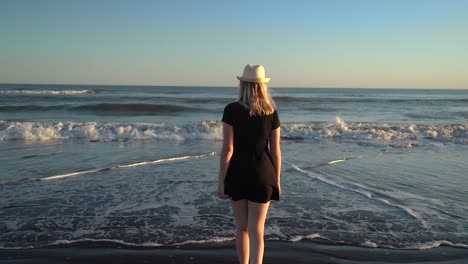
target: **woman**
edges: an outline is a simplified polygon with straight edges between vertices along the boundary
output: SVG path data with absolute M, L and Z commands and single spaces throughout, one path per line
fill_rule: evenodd
M 227 105 L 224 110 L 223 120 L 223 143 L 220 158 L 220 168 L 218 186 L 218 196 L 222 199 L 231 199 L 232 206 L 236 221 L 236 242 L 238 258 L 241 264 L 249 264 L 249 258 L 251 264 L 262 264 L 264 249 L 264 227 L 270 200 L 279 200 L 281 192 L 280 182 L 281 164 L 280 135 L 280 124 L 275 105 L 268 92 L 267 83 L 271 78 L 265 78 L 264 66 L 250 64 L 245 66 L 243 76 L 237 77 L 240 81 L 240 93 L 238 101 Z

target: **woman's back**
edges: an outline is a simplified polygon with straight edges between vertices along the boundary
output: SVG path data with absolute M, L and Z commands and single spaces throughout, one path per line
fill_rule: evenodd
M 277 112 L 275 110 L 272 114 L 264 115 L 252 116 L 249 114 L 250 110 L 247 106 L 239 102 L 234 102 L 226 106 L 224 112 L 223 119 L 222 121 L 227 123 L 233 127 L 234 133 L 234 156 L 236 152 L 240 153 L 244 153 L 247 151 L 261 151 L 268 150 L 268 141 L 271 131 L 279 127 L 279 120 Z

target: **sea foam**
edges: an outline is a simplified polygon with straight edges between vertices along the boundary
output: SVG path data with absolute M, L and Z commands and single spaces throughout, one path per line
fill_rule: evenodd
M 37 122 L 0 121 L 0 141 L 11 140 L 22 140 L 30 142 L 40 142 L 58 140 L 74 139 L 92 141 L 147 140 L 174 140 L 178 141 L 207 139 L 212 140 L 222 140 L 222 121 L 207 121 L 191 122 L 183 124 L 165 123 L 143 123 L 83 122 L 59 122 L 55 123 Z M 306 123 L 282 123 L 282 138 L 294 140 L 323 139 L 351 140 L 362 141 L 376 141 L 390 144 L 396 147 L 411 147 L 420 146 L 416 141 L 423 139 L 461 143 L 468 143 L 468 123 L 456 124 L 390 124 L 368 123 L 346 123 L 338 117 L 335 123 L 322 123 L 318 122 Z

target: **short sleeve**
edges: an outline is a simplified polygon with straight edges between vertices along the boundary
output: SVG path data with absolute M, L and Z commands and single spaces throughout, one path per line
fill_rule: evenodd
M 278 112 L 275 110 L 273 114 L 272 126 L 272 130 L 273 130 L 277 129 L 280 125 L 280 121 L 279 119 Z
M 222 121 L 232 126 L 234 125 L 234 115 L 233 110 L 231 106 L 232 105 L 227 105 L 224 110 L 223 117 L 222 116 Z

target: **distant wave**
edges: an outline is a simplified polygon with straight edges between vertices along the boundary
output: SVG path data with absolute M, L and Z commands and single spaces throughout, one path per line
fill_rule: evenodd
M 450 103 L 463 103 L 468 102 L 468 98 L 410 98 L 412 97 L 406 98 L 384 98 L 368 97 L 364 97 L 360 98 L 360 97 L 349 98 L 343 97 L 344 98 L 330 97 L 317 97 L 315 98 L 306 98 L 302 99 L 312 102 L 321 102 L 352 103 L 410 103 L 439 103 L 443 102 Z
M 304 101 L 308 99 L 306 98 L 304 98 L 292 96 L 273 96 L 273 99 L 278 102 L 295 102 Z
M 83 94 L 96 93 L 95 91 L 86 89 L 87 90 L 37 90 L 16 89 L 12 90 L 0 90 L 0 94 L 5 94 L 26 95 L 66 95 Z
M 229 98 L 189 98 L 182 100 L 186 103 L 221 103 L 225 104 L 231 102 L 229 101 L 233 101 Z M 175 99 L 175 97 L 170 98 L 173 99 Z
M 90 104 L 77 106 L 65 105 L 6 105 L 0 106 L 0 112 L 25 111 L 44 111 L 55 110 L 84 111 L 102 112 L 110 114 L 114 112 L 117 114 L 128 113 L 158 113 L 177 112 L 189 110 L 190 108 L 178 105 L 166 104 L 129 104 L 107 103 L 102 103 L 98 104 Z
M 131 140 L 197 140 L 201 139 L 216 140 L 222 140 L 222 123 L 218 121 L 209 121 L 191 122 L 180 125 L 172 123 L 133 123 L 93 122 L 60 122 L 56 123 L 36 122 L 0 121 L 0 141 L 11 140 L 22 140 L 32 142 L 75 139 L 93 142 Z M 388 124 L 366 123 L 346 123 L 338 117 L 334 123 L 282 123 L 282 138 L 288 140 L 330 139 L 355 141 L 359 143 L 363 142 L 387 144 L 391 146 L 411 148 L 423 145 L 419 140 L 423 139 L 468 144 L 468 123 L 454 124 Z
M 322 96 L 316 97 L 312 97 L 304 96 L 306 97 L 294 96 L 273 96 L 273 99 L 277 102 L 286 104 L 291 103 L 307 102 L 312 105 L 322 103 L 332 104 L 335 103 L 339 104 L 352 103 L 381 103 L 385 104 L 389 103 L 393 104 L 406 103 L 404 104 L 411 103 L 425 104 L 430 103 L 434 104 L 449 103 L 464 103 L 468 102 L 468 98 L 416 98 L 412 97 L 406 98 L 392 98 L 364 97 L 326 97 Z
M 2 105 L 4 106 L 0 106 L 0 112 L 19 111 L 38 111 L 57 110 L 61 110 L 66 108 L 66 106 L 62 105 L 50 105 L 46 106 L 38 105 Z
M 73 108 L 81 110 L 102 111 L 106 111 L 129 112 L 170 112 L 185 111 L 191 109 L 183 106 L 167 104 L 128 104 L 106 103 L 97 104 L 83 105 Z
M 458 113 L 446 113 L 448 114 L 446 115 L 438 116 L 431 114 L 424 114 L 412 113 L 408 113 L 403 115 L 404 116 L 413 119 L 413 120 L 418 119 L 426 119 L 433 120 L 437 119 L 441 120 L 445 120 L 451 117 L 452 116 L 446 116 L 449 115 L 455 115 Z

